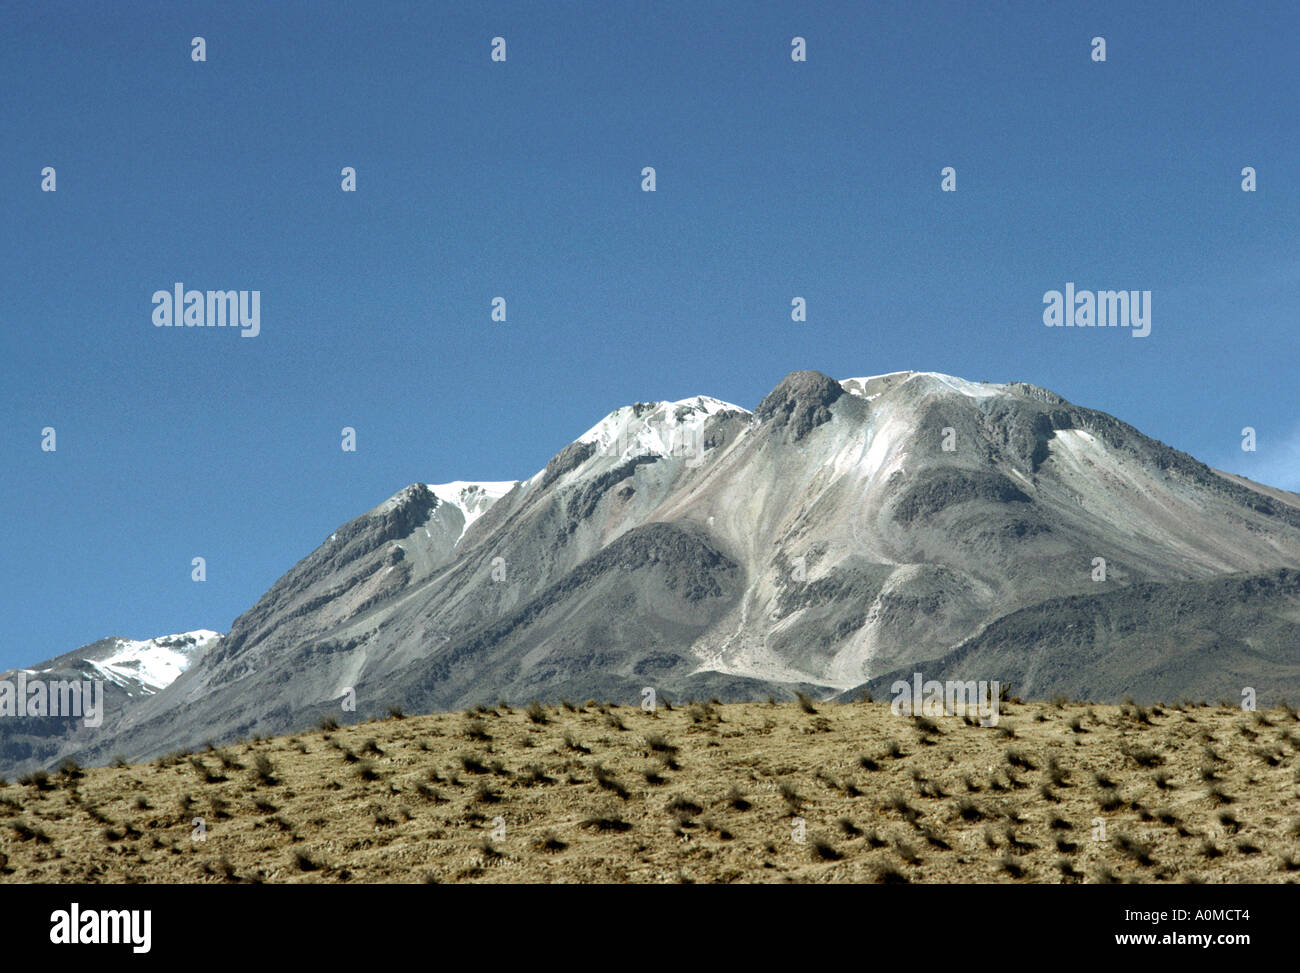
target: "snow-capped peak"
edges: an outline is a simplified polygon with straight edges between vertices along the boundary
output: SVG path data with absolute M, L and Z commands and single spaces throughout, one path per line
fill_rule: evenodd
M 197 630 L 192 632 L 182 633 L 143 640 L 113 639 L 116 644 L 106 655 L 84 660 L 100 673 L 105 680 L 127 688 L 137 687 L 148 694 L 156 693 L 173 682 L 212 645 L 222 637 L 220 633 L 209 630 Z
M 932 379 L 964 395 L 975 398 L 984 398 L 993 396 L 1005 391 L 1005 386 L 993 383 L 972 382 L 962 378 L 935 372 L 900 371 L 874 376 L 844 379 L 840 383 L 841 387 L 850 394 L 870 400 L 876 397 L 883 392 L 919 377 Z
M 595 444 L 600 451 L 614 456 L 661 455 L 676 455 L 684 450 L 689 452 L 689 445 L 701 432 L 704 424 L 711 416 L 728 412 L 750 415 L 749 410 L 709 396 L 696 396 L 682 400 L 635 404 L 615 410 L 578 438 L 577 442 Z

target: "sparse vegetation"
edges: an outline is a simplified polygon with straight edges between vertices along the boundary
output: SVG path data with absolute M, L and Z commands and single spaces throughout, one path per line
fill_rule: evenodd
M 899 718 L 883 703 L 792 705 L 690 703 L 643 721 L 637 708 L 594 703 L 540 708 L 544 720 L 500 704 L 463 713 L 390 717 L 347 726 L 324 720 L 319 731 L 168 756 L 147 766 L 64 767 L 0 785 L 5 879 L 12 881 L 423 881 L 429 875 L 446 882 L 566 880 L 580 874 L 598 881 L 820 881 L 879 882 L 1287 881 L 1300 872 L 1300 823 L 1292 809 L 1300 763 L 1289 710 L 1272 709 L 1263 722 L 1239 710 L 1187 705 L 1117 708 L 1061 701 L 1018 703 L 1018 727 L 981 728 L 956 717 Z M 192 840 L 196 818 L 222 835 L 219 848 Z M 1099 813 L 1112 825 L 1106 841 L 1089 841 Z M 504 841 L 493 830 L 498 816 L 511 823 Z M 615 733 L 618 722 L 639 732 Z

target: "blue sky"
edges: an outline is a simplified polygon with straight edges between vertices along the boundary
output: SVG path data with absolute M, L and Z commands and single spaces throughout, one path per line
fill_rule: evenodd
M 0 197 L 4 203 L 0 401 L 3 423 L 0 667 L 33 662 L 110 634 L 139 638 L 204 627 L 221 630 L 334 529 L 413 481 L 525 478 L 608 411 L 628 402 L 710 394 L 751 408 L 790 370 L 809 367 L 843 378 L 911 368 L 1046 386 L 1220 467 L 1300 490 L 1300 425 L 1294 349 L 1300 291 L 1300 93 L 1295 82 L 1300 10 L 1293 2 L 1212 6 L 1188 3 L 714 3 L 710 2 L 376 3 L 48 3 L 0 12 Z M 1152 333 L 1044 328 L 1041 295 L 1069 281 L 1083 288 L 1152 290 Z M 151 295 L 179 281 L 192 288 L 261 290 L 261 333 L 153 327 Z M 1240 451 L 1241 428 L 1257 428 L 1258 453 Z M 808 300 L 807 323 L 790 321 L 791 297 Z M 956 167 L 958 192 L 940 192 L 942 167 Z M 206 557 L 208 581 L 191 582 L 191 557 Z M 340 191 L 342 167 L 356 167 L 358 192 Z M 657 168 L 657 192 L 641 192 L 641 167 Z M 340 450 L 341 427 L 357 429 L 357 453 Z M 807 62 L 790 60 L 791 37 L 807 38 Z M 57 192 L 40 192 L 42 167 L 56 167 Z M 1090 38 L 1106 37 L 1106 63 L 1090 60 Z M 1258 191 L 1241 192 L 1242 167 L 1256 167 Z M 507 62 L 489 60 L 492 37 L 506 38 Z M 490 321 L 493 297 L 507 298 L 507 322 Z M 191 61 L 191 37 L 206 38 L 207 62 Z M 40 451 L 43 427 L 56 428 L 57 452 Z

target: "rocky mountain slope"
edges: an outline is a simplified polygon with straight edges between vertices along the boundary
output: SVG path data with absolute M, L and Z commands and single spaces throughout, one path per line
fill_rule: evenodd
M 49 764 L 65 753 L 91 745 L 106 722 L 118 720 L 141 701 L 165 689 L 221 639 L 221 634 L 206 629 L 143 640 L 132 640 L 119 637 L 105 638 L 26 669 L 0 673 L 0 770 Z M 47 689 L 64 684 L 96 682 L 102 686 L 102 720 L 83 712 L 82 719 L 26 715 L 32 686 L 40 684 Z M 18 699 L 21 689 L 28 690 L 21 706 Z
M 905 372 L 838 382 L 817 372 L 794 372 L 751 411 L 706 397 L 620 408 L 562 450 L 539 472 L 520 483 L 413 485 L 339 529 L 282 577 L 212 650 L 164 690 L 108 716 L 93 742 L 74 751 L 83 763 L 146 758 L 177 747 L 310 725 L 355 695 L 357 716 L 382 715 L 391 705 L 419 711 L 566 697 L 636 701 L 646 686 L 673 697 L 763 698 L 802 690 L 818 696 L 849 694 L 896 670 L 1003 680 L 1024 693 L 1238 698 L 1243 685 L 1255 687 L 1261 701 L 1300 696 L 1300 649 L 1293 569 L 1300 569 L 1300 496 L 1219 473 L 1112 417 L 1031 385 L 978 383 L 934 373 Z

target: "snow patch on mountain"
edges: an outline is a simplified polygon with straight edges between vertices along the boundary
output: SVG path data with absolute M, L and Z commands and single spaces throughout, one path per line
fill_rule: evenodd
M 724 413 L 751 414 L 749 410 L 709 396 L 697 396 L 672 402 L 640 403 L 615 410 L 578 438 L 577 442 L 595 444 L 600 452 L 617 457 L 632 457 L 646 455 L 670 456 L 677 452 L 685 441 L 699 430 L 710 417 Z
M 841 387 L 850 394 L 871 400 L 888 389 L 920 377 L 928 378 L 942 384 L 955 391 L 972 398 L 988 398 L 1007 391 L 1005 385 L 992 383 L 976 382 L 936 372 L 899 371 L 875 376 L 845 379 L 840 382 Z
M 370 511 L 367 516 L 383 516 L 411 502 L 426 501 L 430 493 L 436 498 L 435 513 L 445 506 L 456 509 L 461 515 L 463 521 L 457 543 L 472 523 L 518 485 L 519 481 L 452 481 L 444 484 L 415 483 L 406 487 Z M 335 541 L 337 534 L 332 534 L 329 541 Z M 426 527 L 425 536 L 430 536 Z
M 114 639 L 115 647 L 106 655 L 84 660 L 100 673 L 105 680 L 126 688 L 138 688 L 149 694 L 156 693 L 176 680 L 196 660 L 221 637 L 220 633 L 209 630 L 198 630 L 191 632 L 163 636 L 145 640 Z
M 428 490 L 436 496 L 440 503 L 448 504 L 460 510 L 464 518 L 464 526 L 461 532 L 461 538 L 469 526 L 491 507 L 497 501 L 513 490 L 519 481 L 495 481 L 487 482 L 454 481 L 444 484 L 425 484 Z

